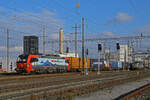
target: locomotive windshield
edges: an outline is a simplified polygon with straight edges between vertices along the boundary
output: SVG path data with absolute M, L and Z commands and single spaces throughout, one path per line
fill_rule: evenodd
M 17 63 L 26 63 L 28 58 L 28 55 L 20 55 L 17 59 Z

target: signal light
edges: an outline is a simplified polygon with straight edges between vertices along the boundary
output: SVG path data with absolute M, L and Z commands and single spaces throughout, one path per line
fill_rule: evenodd
M 66 53 L 69 53 L 69 47 L 66 48 Z
M 101 44 L 98 44 L 98 51 L 101 51 L 102 49 L 102 48 Z
M 88 55 L 88 49 L 86 49 L 86 55 Z
M 118 51 L 120 48 L 120 44 L 118 43 L 116 43 L 116 47 Z

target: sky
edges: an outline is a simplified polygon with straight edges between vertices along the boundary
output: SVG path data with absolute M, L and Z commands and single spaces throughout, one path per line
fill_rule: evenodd
M 145 35 L 150 35 L 150 14 L 149 12 L 150 8 L 149 3 L 150 5 L 150 0 L 1 0 L 0 3 L 0 40 L 3 40 L 0 43 L 0 49 L 1 51 L 6 49 L 6 35 L 5 28 L 9 28 L 11 40 L 16 42 L 11 43 L 12 51 L 22 50 L 21 46 L 23 42 L 19 42 L 19 38 L 22 41 L 23 35 L 27 35 L 32 34 L 40 36 L 42 35 L 42 28 L 46 26 L 46 30 L 47 40 L 58 39 L 58 33 L 60 28 L 63 28 L 64 32 L 64 38 L 72 39 L 72 35 L 70 33 L 74 32 L 74 28 L 71 28 L 76 24 L 81 27 L 81 22 L 83 16 L 85 19 L 85 37 L 88 38 L 108 37 L 125 36 L 133 36 L 140 35 L 141 32 Z M 78 31 L 78 38 L 81 39 L 81 28 Z M 76 7 L 77 2 L 79 4 L 79 8 Z

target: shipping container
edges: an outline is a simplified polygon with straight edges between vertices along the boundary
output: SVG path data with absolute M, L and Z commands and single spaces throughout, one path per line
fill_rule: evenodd
M 110 63 L 111 69 L 122 69 L 123 67 L 123 62 L 118 61 L 120 62 L 112 61 Z
M 71 69 L 76 70 L 81 70 L 82 68 L 82 58 L 74 57 L 69 57 L 69 64 Z M 89 58 L 85 58 L 84 61 L 84 68 L 88 68 L 89 70 L 90 66 L 90 59 Z

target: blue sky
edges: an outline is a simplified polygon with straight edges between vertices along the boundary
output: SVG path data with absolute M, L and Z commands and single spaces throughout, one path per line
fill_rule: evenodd
M 149 12 L 150 8 L 149 3 L 150 5 L 150 0 L 1 0 L 0 3 L 0 27 L 6 27 L 12 30 L 12 29 L 24 32 L 26 36 L 27 35 L 26 33 L 33 34 L 41 36 L 42 32 L 42 29 L 43 25 L 46 26 L 46 34 L 48 35 L 48 39 L 58 39 L 58 34 L 59 28 L 63 28 L 64 30 L 64 36 L 70 38 L 70 33 L 75 31 L 72 27 L 76 24 L 80 25 L 81 27 L 81 17 L 84 16 L 85 18 L 85 32 L 86 38 L 107 37 L 121 36 L 134 35 L 139 35 L 141 32 L 147 35 L 150 33 L 150 14 Z M 14 31 L 10 32 L 11 37 L 18 39 L 22 38 L 23 36 L 24 35 L 17 32 L 12 32 Z M 16 47 L 21 45 L 20 41 L 15 43 Z M 1 33 L 0 35 L 3 37 L 7 37 L 5 33 Z M 6 44 L 6 42 L 1 42 L 0 46 Z M 79 3 L 79 8 L 76 7 L 76 3 Z M 81 28 L 77 31 L 81 32 Z M 81 37 L 79 33 L 79 38 Z M 1 40 L 3 39 L 2 37 Z
M 12 13 L 16 11 L 20 10 L 24 12 L 21 13 L 39 13 L 43 11 L 43 10 L 47 10 L 56 14 L 56 15 L 52 16 L 60 20 L 64 25 L 64 30 L 68 31 L 66 30 L 72 31 L 72 27 L 75 23 L 80 24 L 81 24 L 81 16 L 84 16 L 86 20 L 85 22 L 87 25 L 86 29 L 87 34 L 90 33 L 114 32 L 114 34 L 132 33 L 132 32 L 136 30 L 136 29 L 143 28 L 150 23 L 150 12 L 149 14 L 150 5 L 149 7 L 150 1 L 148 0 L 98 0 L 88 0 L 90 1 L 84 0 L 1 0 L 0 5 L 3 9 L 10 10 L 10 8 L 15 8 L 10 12 Z M 133 17 L 129 20 L 127 19 L 123 21 L 123 20 L 109 22 L 107 21 L 112 20 L 117 17 L 119 13 L 123 14 L 127 14 L 121 17 L 126 17 L 130 16 Z M 79 3 L 80 7 L 76 9 L 76 3 Z M 75 13 L 79 12 L 81 14 L 80 15 Z

